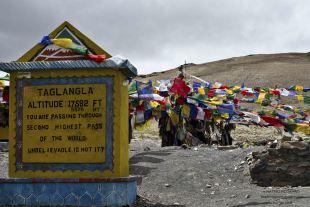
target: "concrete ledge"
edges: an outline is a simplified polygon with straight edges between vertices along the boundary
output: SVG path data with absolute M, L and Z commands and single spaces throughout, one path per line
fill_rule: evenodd
M 131 205 L 135 202 L 137 194 L 137 181 L 136 177 L 121 177 L 123 178 L 77 179 L 0 179 L 0 206 L 16 205 L 29 206 L 116 206 Z

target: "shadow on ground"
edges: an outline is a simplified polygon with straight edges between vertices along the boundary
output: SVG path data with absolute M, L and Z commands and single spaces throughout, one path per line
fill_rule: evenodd
M 143 152 L 138 154 L 137 154 L 130 158 L 129 162 L 130 166 L 130 174 L 133 175 L 143 176 L 147 175 L 152 171 L 150 170 L 157 169 L 154 167 L 145 166 L 141 163 L 149 163 L 156 164 L 162 162 L 164 162 L 164 160 L 160 158 L 153 156 L 167 156 L 171 154 L 170 152 Z M 140 163 L 141 165 L 138 164 Z
M 166 205 L 158 203 L 153 203 L 148 200 L 145 198 L 138 196 L 137 197 L 136 203 L 131 207 L 185 207 L 185 205 Z

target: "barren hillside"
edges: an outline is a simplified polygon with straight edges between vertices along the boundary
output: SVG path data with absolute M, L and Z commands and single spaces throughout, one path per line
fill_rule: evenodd
M 200 64 L 188 64 L 186 67 L 186 72 L 193 75 L 201 78 L 207 81 L 218 81 L 230 85 L 244 83 L 249 86 L 266 86 L 273 87 L 277 84 L 279 86 L 287 87 L 291 85 L 302 85 L 308 87 L 310 86 L 310 53 L 282 53 L 280 54 L 264 54 L 250 55 L 241 57 L 237 57 L 211 62 Z M 175 77 L 178 73 L 178 68 L 161 72 L 157 72 L 146 75 L 140 75 L 139 79 L 150 79 L 154 80 L 165 79 Z

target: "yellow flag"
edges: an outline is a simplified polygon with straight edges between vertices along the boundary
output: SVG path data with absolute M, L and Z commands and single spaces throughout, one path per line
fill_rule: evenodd
M 222 121 L 224 119 L 220 116 L 218 116 L 214 118 L 214 121 L 218 123 Z
M 306 135 L 310 135 L 310 126 L 306 124 L 296 124 L 296 128 L 293 130 L 295 131 L 304 133 Z
M 266 93 L 260 93 L 256 102 L 257 103 L 261 104 L 263 101 L 266 95 Z
M 152 110 L 152 116 L 160 116 L 161 112 L 161 111 L 157 109 L 153 109 L 155 110 Z
M 228 89 L 226 89 L 227 94 L 232 95 L 233 93 L 233 91 Z
M 233 91 L 241 89 L 241 87 L 239 86 L 234 86 L 232 89 Z
M 205 91 L 203 87 L 199 87 L 198 89 L 198 93 L 202 95 L 205 95 Z
M 139 131 L 142 131 L 149 127 L 151 124 L 152 119 L 149 119 L 151 120 L 147 120 L 144 124 L 139 124 L 135 126 L 135 129 Z
M 304 99 L 303 95 L 296 95 L 298 101 L 303 101 Z
M 188 117 L 189 117 L 190 113 L 190 107 L 189 106 L 185 104 L 184 106 L 183 104 L 182 112 L 183 116 Z
M 303 91 L 303 86 L 297 85 L 295 87 L 296 92 L 297 91 Z
M 225 114 L 221 114 L 221 117 L 225 119 L 228 119 L 229 118 L 229 114 L 227 113 L 223 113 Z
M 223 101 L 221 100 L 217 100 L 219 101 L 211 101 L 210 104 L 215 105 L 222 105 L 223 103 Z
M 178 124 L 179 122 L 179 115 L 177 114 L 173 111 L 170 113 L 170 116 L 172 123 L 174 126 Z
M 54 42 L 52 43 L 61 47 L 67 48 L 68 47 L 72 44 L 72 40 L 68 38 L 60 38 L 56 39 L 51 39 L 51 41 Z
M 150 101 L 150 104 L 152 108 L 156 108 L 159 104 L 158 102 L 154 101 Z
M 213 98 L 212 98 L 210 103 L 209 101 L 210 104 L 215 105 L 219 105 L 223 104 L 223 98 L 219 96 L 217 96 Z

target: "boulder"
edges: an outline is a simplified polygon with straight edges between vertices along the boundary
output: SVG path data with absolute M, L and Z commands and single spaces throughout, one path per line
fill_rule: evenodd
M 260 152 L 253 152 L 249 167 L 252 182 L 257 184 L 260 186 L 310 186 L 310 142 L 300 141 L 283 141 L 278 143 L 276 148 L 268 148 Z

